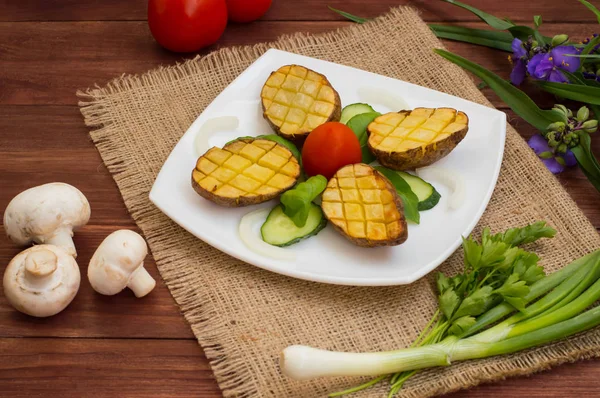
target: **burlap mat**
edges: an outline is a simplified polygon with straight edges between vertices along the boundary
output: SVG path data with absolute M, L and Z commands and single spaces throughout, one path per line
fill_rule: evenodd
M 413 9 L 396 8 L 386 15 L 364 25 L 356 25 L 323 35 L 296 34 L 267 44 L 224 49 L 177 66 L 155 70 L 141 76 L 122 77 L 103 87 L 80 92 L 82 113 L 105 163 L 114 177 L 130 212 L 147 239 L 161 274 L 210 361 L 217 380 L 225 396 L 256 397 L 314 397 L 345 388 L 362 380 L 343 378 L 296 382 L 283 378 L 278 367 L 278 354 L 287 345 L 301 343 L 328 349 L 351 351 L 378 351 L 408 346 L 437 307 L 428 277 L 408 286 L 388 287 L 343 287 L 306 282 L 278 275 L 238 261 L 216 250 L 187 233 L 149 203 L 148 194 L 156 176 L 171 150 L 187 128 L 220 91 L 268 48 L 277 48 L 351 66 L 418 84 L 491 106 L 466 73 L 433 53 L 431 49 L 443 47 Z M 513 128 L 509 127 L 502 171 L 493 197 L 480 223 L 497 231 L 544 219 L 559 230 L 558 236 L 535 247 L 542 256 L 546 270 L 552 271 L 600 246 L 598 234 L 558 182 L 542 165 Z M 510 376 L 531 373 L 559 363 L 600 355 L 600 330 L 595 330 L 557 344 L 506 357 L 460 363 L 450 367 L 422 372 L 408 382 L 401 397 L 431 396 Z M 451 273 L 461 265 L 461 254 L 452 256 L 441 268 Z M 358 395 L 383 397 L 387 386 L 382 385 Z

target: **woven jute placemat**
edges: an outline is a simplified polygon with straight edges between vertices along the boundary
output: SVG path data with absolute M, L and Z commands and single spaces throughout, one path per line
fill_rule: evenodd
M 409 345 L 433 314 L 437 305 L 430 278 L 424 278 L 408 286 L 386 287 L 352 287 L 318 284 L 281 276 L 238 261 L 220 252 L 185 232 L 150 203 L 148 193 L 161 166 L 180 137 L 215 96 L 267 49 L 276 48 L 351 66 L 418 84 L 491 106 L 466 73 L 433 53 L 432 48 L 443 48 L 414 9 L 396 8 L 374 21 L 319 35 L 298 34 L 281 38 L 275 42 L 246 47 L 227 48 L 176 66 L 154 70 L 143 75 L 122 77 L 103 87 L 79 92 L 81 111 L 104 161 L 116 181 L 129 210 L 146 237 L 161 274 L 211 363 L 216 378 L 225 396 L 256 397 L 316 397 L 348 387 L 362 379 L 341 378 L 296 382 L 283 377 L 278 366 L 278 355 L 289 344 L 306 344 L 327 349 L 350 351 L 373 351 L 394 349 Z M 502 171 L 493 197 L 475 232 L 487 225 L 496 231 L 545 219 L 559 231 L 556 237 L 538 244 L 535 249 L 542 257 L 547 271 L 552 271 L 600 246 L 598 234 L 554 177 L 546 170 L 516 131 L 509 126 Z M 527 374 L 561 363 L 600 354 L 600 330 L 594 330 L 559 343 L 505 357 L 459 363 L 449 367 L 421 372 L 407 383 L 401 394 L 406 397 L 431 396 L 515 375 Z M 461 267 L 461 254 L 455 254 L 443 264 L 442 271 L 451 273 Z M 387 386 L 382 385 L 358 395 L 383 397 Z

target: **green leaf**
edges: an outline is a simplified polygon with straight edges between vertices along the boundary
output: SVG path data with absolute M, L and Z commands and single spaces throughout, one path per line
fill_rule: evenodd
M 600 54 L 565 54 L 565 56 L 579 58 L 600 59 Z
M 582 53 L 582 55 L 586 55 L 592 52 L 595 48 L 600 42 L 600 36 L 597 36 L 590 40 L 590 42 L 583 48 Z M 580 71 L 582 66 L 582 64 L 580 67 Z
M 534 23 L 537 29 L 538 28 L 542 25 L 542 16 L 540 15 L 536 15 L 532 18 L 534 19 Z
M 463 8 L 471 12 L 477 16 L 485 22 L 490 26 L 496 29 L 501 30 L 505 30 L 515 25 L 511 23 L 471 6 L 455 0 L 444 0 L 445 2 L 453 4 Z
M 482 244 L 483 248 L 481 258 L 481 267 L 491 267 L 500 263 L 505 259 L 505 254 L 509 246 L 503 242 L 488 241 Z
M 455 320 L 452 325 L 448 330 L 448 335 L 461 335 L 472 326 L 476 323 L 475 317 L 469 316 L 465 316 Z
M 368 125 L 377 117 L 381 115 L 380 113 L 376 112 L 369 112 L 357 115 L 356 115 L 349 120 L 346 124 L 355 134 L 358 138 L 361 146 L 362 156 L 362 162 L 366 164 L 370 164 L 376 159 L 368 147 L 367 143 L 368 139 L 367 130 Z
M 350 20 L 357 23 L 362 24 L 368 21 L 369 21 L 369 19 L 357 16 L 354 15 L 334 8 L 330 6 L 328 6 L 329 9 Z
M 591 149 L 591 139 L 589 134 L 580 134 L 580 144 L 577 146 L 571 149 L 577 160 L 580 167 L 592 185 L 600 192 L 600 166 Z
M 526 302 L 524 298 L 529 292 L 530 290 L 525 281 L 520 279 L 519 274 L 514 273 L 508 277 L 508 278 L 505 282 L 496 292 L 502 296 L 504 300 L 508 302 L 520 311 L 524 311 Z
M 594 5 L 589 2 L 585 0 L 579 0 L 579 1 L 595 14 L 597 18 L 599 23 L 600 23 L 600 10 L 597 9 Z
M 318 175 L 309 178 L 307 181 L 300 183 L 294 188 L 287 191 L 282 194 L 280 200 L 285 214 L 292 219 L 292 220 L 297 227 L 302 227 L 306 224 L 311 206 L 312 201 L 325 190 L 327 184 L 327 180 L 323 175 Z
M 471 238 L 466 239 L 463 237 L 462 243 L 464 258 L 465 265 L 472 269 L 477 269 L 481 261 L 483 247 Z
M 497 241 L 501 241 L 511 246 L 518 246 L 534 242 L 541 238 L 551 238 L 555 236 L 556 230 L 548 226 L 545 221 L 541 221 L 519 228 L 511 228 L 502 233 L 491 236 L 490 240 Z
M 600 105 L 600 88 L 586 85 L 578 84 L 558 83 L 546 81 L 536 81 L 537 84 L 545 91 L 564 98 L 595 105 Z
M 418 209 L 418 198 L 414 193 L 407 182 L 397 173 L 394 171 L 378 165 L 375 169 L 387 178 L 392 184 L 401 198 L 404 206 L 404 210 L 406 219 L 419 224 L 420 220 L 420 215 Z
M 486 82 L 503 101 L 507 103 L 516 113 L 539 130 L 546 131 L 548 125 L 554 122 L 561 121 L 566 122 L 566 116 L 559 112 L 552 110 L 541 110 L 525 93 L 504 80 L 492 72 L 479 65 L 457 55 L 444 50 L 436 49 L 435 52 L 454 63 L 468 70 Z
M 450 283 L 451 283 L 450 279 L 446 277 L 443 273 L 439 272 L 436 275 L 436 285 L 439 295 L 443 294 L 449 287 L 450 289 Z
M 491 297 L 493 290 L 492 286 L 483 286 L 475 291 L 464 299 L 456 311 L 453 316 L 454 320 L 464 316 L 475 316 L 479 315 L 484 312 Z
M 508 29 L 513 36 L 520 39 L 520 40 L 524 41 L 528 40 L 529 36 L 533 36 L 538 42 L 540 46 L 544 46 L 546 43 L 551 41 L 551 38 L 541 35 L 538 30 L 532 28 L 527 26 L 520 25 L 516 25 Z
M 452 289 L 447 289 L 439 298 L 439 306 L 441 311 L 447 319 L 451 319 L 454 312 L 460 303 L 460 300 L 456 292 Z
M 600 87 L 600 83 L 594 80 L 586 79 L 581 72 L 571 73 L 567 71 L 562 71 L 568 78 L 571 83 L 574 83 L 596 87 Z M 588 104 L 588 106 L 594 114 L 595 118 L 600 118 L 600 105 Z M 596 39 L 600 39 L 599 35 Z
M 507 32 L 500 32 L 496 31 L 475 29 L 445 25 L 430 24 L 429 26 L 436 35 L 437 37 L 452 40 L 485 46 L 508 52 L 512 52 L 512 48 L 511 46 L 513 38 L 511 34 Z

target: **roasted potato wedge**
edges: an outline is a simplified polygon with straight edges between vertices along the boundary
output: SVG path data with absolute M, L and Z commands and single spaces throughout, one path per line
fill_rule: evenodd
M 333 121 L 339 121 L 341 114 L 341 103 L 339 95 L 329 82 L 325 76 L 299 65 L 286 65 L 271 74 L 265 83 L 261 92 L 261 99 L 264 117 L 274 130 L 283 137 L 298 143 L 302 143 L 308 134 L 316 127 L 326 122 Z
M 408 231 L 403 209 L 403 204 L 395 189 L 387 179 L 370 166 L 361 163 L 345 166 L 338 170 L 329 182 L 322 196 L 322 207 L 324 215 L 333 224 L 334 228 L 353 243 L 363 247 L 390 246 L 398 245 L 404 242 L 408 236 Z
M 403 111 L 384 114 L 373 120 L 367 128 L 368 137 L 368 145 L 380 164 L 395 170 L 408 170 L 426 166 L 433 163 L 450 153 L 467 134 L 469 121 L 466 114 L 451 108 L 417 108 L 412 111 Z
M 239 207 L 261 203 L 274 198 L 295 185 L 300 175 L 300 167 L 298 161 L 287 148 L 270 140 L 258 139 L 239 139 L 221 148 L 213 147 L 198 159 L 196 166 L 192 172 L 192 186 L 199 195 L 217 204 L 228 207 Z

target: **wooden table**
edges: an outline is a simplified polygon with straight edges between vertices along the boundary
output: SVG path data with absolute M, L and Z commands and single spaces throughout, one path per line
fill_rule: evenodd
M 136 227 L 125 208 L 117 188 L 90 139 L 77 106 L 76 89 L 101 84 L 123 73 L 137 73 L 188 58 L 165 51 L 154 42 L 146 24 L 146 0 L 0 0 L 0 208 L 4 209 L 12 197 L 28 187 L 54 181 L 70 183 L 81 189 L 89 199 L 93 210 L 90 223 L 75 235 L 83 279 L 77 298 L 63 313 L 48 319 L 36 319 L 14 311 L 0 292 L 0 396 L 55 396 L 66 397 L 97 396 L 184 396 L 219 397 L 220 393 L 203 353 L 158 274 L 153 259 L 147 259 L 147 268 L 158 280 L 157 288 L 147 298 L 137 300 L 129 290 L 111 298 L 95 294 L 85 278 L 88 261 L 101 240 L 114 229 Z M 231 25 L 216 46 L 203 52 L 223 46 L 246 44 L 275 39 L 278 35 L 301 31 L 318 33 L 350 24 L 325 8 L 329 5 L 366 17 L 379 15 L 398 3 L 410 3 L 421 9 L 424 20 L 484 27 L 472 14 L 453 6 L 434 1 L 274 0 L 273 6 L 261 21 L 246 25 Z M 600 361 L 588 361 L 559 367 L 552 371 L 526 378 L 517 378 L 456 393 L 456 397 L 506 396 L 572 397 L 600 395 Z M 575 2 L 531 0 L 468 0 L 474 5 L 494 14 L 530 24 L 534 14 L 543 13 L 546 35 L 564 32 L 578 38 L 598 31 L 598 25 L 592 14 Z M 577 168 L 562 174 L 559 179 L 596 227 L 600 227 L 600 197 Z M 510 70 L 505 54 L 479 47 L 448 42 L 449 48 L 505 76 Z M 497 107 L 507 112 L 512 124 L 527 138 L 535 131 L 512 112 L 487 89 L 486 93 Z M 0 261 L 4 266 L 20 250 L 4 237 L 0 237 Z M 543 104 L 551 105 L 551 97 L 533 93 Z

